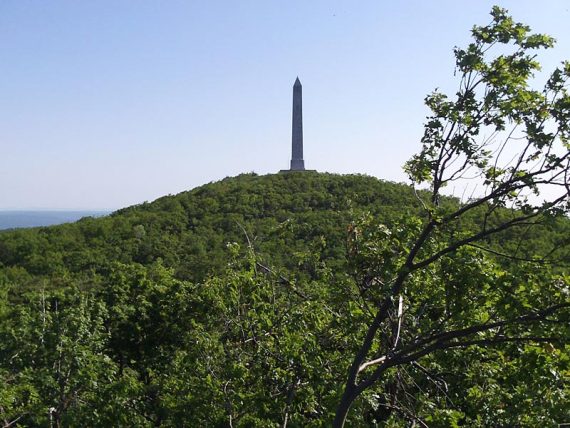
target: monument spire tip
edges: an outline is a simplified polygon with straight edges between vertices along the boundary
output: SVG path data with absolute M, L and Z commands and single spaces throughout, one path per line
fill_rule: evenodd
M 300 79 L 299 81 L 298 75 L 295 81 L 294 86 L 300 86 L 301 84 Z

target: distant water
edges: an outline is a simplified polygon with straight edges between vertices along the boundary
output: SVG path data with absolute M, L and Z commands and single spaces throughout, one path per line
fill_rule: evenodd
M 18 211 L 0 211 L 0 230 L 7 229 L 43 226 L 47 226 L 77 221 L 84 217 L 99 217 L 111 213 L 108 211 L 24 211 L 26 210 Z

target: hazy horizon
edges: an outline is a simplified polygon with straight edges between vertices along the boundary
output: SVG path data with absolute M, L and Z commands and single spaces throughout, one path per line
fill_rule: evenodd
M 0 210 L 0 230 L 4 230 L 20 228 L 40 227 L 56 225 L 66 223 L 74 222 L 84 217 L 99 217 L 107 215 L 112 211 L 98 210 Z

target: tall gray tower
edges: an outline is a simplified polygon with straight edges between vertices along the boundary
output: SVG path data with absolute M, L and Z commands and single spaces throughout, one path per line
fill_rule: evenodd
M 293 87 L 292 127 L 292 148 L 291 171 L 300 171 L 305 170 L 303 156 L 303 135 L 302 112 L 302 86 L 298 76 Z

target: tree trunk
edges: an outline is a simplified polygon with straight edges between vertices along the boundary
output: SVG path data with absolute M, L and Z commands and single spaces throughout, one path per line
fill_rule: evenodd
M 337 408 L 335 418 L 332 424 L 333 428 L 343 428 L 349 411 L 352 404 L 357 395 L 355 389 L 354 385 L 346 385 L 343 395 L 339 404 Z

